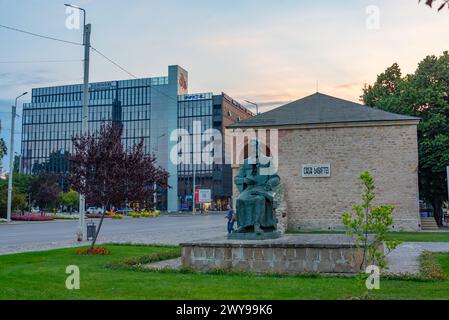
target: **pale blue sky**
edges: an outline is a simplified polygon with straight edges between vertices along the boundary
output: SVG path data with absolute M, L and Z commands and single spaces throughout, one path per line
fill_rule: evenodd
M 318 81 L 319 91 L 354 101 L 358 100 L 364 83 L 374 81 L 377 74 L 394 62 L 398 62 L 405 73 L 413 71 L 420 59 L 429 54 L 440 54 L 449 47 L 449 11 L 438 13 L 415 0 L 308 0 L 195 0 L 190 1 L 120 0 L 72 0 L 71 3 L 84 7 L 88 12 L 88 21 L 93 25 L 92 44 L 139 77 L 166 75 L 168 65 L 177 63 L 189 71 L 189 92 L 212 91 L 216 93 L 225 92 L 241 101 L 245 99 L 253 100 L 270 107 L 314 93 Z M 15 96 L 34 87 L 80 82 L 82 77 L 81 63 L 15 64 L 1 62 L 21 60 L 35 60 L 82 59 L 82 48 L 37 38 L 0 28 L 0 117 L 3 128 L 1 136 L 9 141 L 10 127 L 10 106 Z M 64 3 L 71 0 L 0 0 L 0 24 L 6 25 L 77 42 L 82 40 L 80 31 L 68 30 L 65 26 L 66 17 Z M 91 81 L 125 79 L 130 77 L 92 52 Z M 368 16 L 366 10 L 369 5 L 379 6 L 380 28 L 372 31 L 365 26 Z M 19 144 L 20 118 L 18 123 L 16 151 Z

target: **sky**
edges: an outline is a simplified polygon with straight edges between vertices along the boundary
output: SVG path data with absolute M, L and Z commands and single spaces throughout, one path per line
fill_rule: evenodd
M 244 104 L 244 99 L 259 103 L 263 112 L 317 91 L 358 102 L 364 85 L 375 81 L 377 75 L 397 61 L 405 74 L 414 72 L 420 60 L 429 55 L 439 55 L 449 47 L 449 9 L 438 12 L 415 0 L 195 0 L 187 1 L 169 0 L 0 0 L 0 24 L 75 42 L 82 42 L 82 30 L 70 30 L 66 25 L 67 15 L 64 3 L 70 2 L 86 9 L 88 22 L 92 24 L 91 44 L 138 77 L 163 76 L 167 74 L 167 66 L 177 64 L 189 71 L 189 92 L 225 92 Z M 35 87 L 82 83 L 82 47 L 35 37 L 0 28 L 0 118 L 2 126 L 1 135 L 9 146 L 11 122 L 10 111 L 15 97 Z M 90 81 L 123 80 L 131 77 L 92 51 Z M 15 151 L 20 150 L 21 117 L 16 122 L 15 139 Z M 43 60 L 71 60 L 67 62 L 29 62 Z M 21 102 L 28 102 L 29 96 L 22 99 L 17 112 L 21 115 Z M 7 156 L 3 160 L 4 169 L 8 171 Z

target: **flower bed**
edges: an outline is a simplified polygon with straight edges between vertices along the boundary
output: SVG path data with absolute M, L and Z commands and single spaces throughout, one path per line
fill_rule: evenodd
M 17 221 L 51 221 L 55 219 L 51 216 L 31 215 L 13 215 L 11 218 L 12 220 Z
M 103 214 L 97 213 L 93 214 L 88 214 L 84 215 L 87 216 L 85 217 L 91 219 L 102 218 Z M 107 214 L 106 213 L 104 217 L 106 218 L 110 218 L 111 216 Z
M 108 255 L 111 253 L 110 250 L 107 249 L 103 247 L 96 247 L 92 249 L 77 249 L 76 252 L 77 255 Z
M 52 214 L 52 217 L 57 220 L 77 220 L 79 219 L 79 215 L 77 214 L 71 214 L 73 215 L 68 214 L 56 213 L 57 214 Z

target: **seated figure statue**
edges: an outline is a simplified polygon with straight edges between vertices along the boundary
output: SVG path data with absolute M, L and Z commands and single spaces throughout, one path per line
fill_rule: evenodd
M 261 173 L 261 169 L 269 167 L 270 163 L 266 159 L 261 163 L 260 158 L 262 156 L 256 142 L 252 142 L 256 147 L 257 152 L 256 159 L 246 159 L 240 169 L 239 174 L 235 177 L 234 181 L 241 194 L 236 201 L 237 221 L 238 229 L 228 237 L 231 239 L 258 239 L 276 238 L 281 235 L 276 231 L 277 227 L 277 219 L 276 219 L 274 198 L 277 186 L 281 183 L 278 174 L 265 175 Z

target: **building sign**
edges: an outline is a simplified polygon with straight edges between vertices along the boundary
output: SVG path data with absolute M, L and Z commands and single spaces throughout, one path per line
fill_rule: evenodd
M 93 83 L 89 84 L 89 90 L 92 91 L 106 90 L 113 89 L 117 87 L 117 82 L 115 81 L 108 81 L 110 82 Z
M 197 189 L 195 192 L 195 202 L 198 203 L 202 204 L 203 203 L 210 203 L 212 202 L 211 195 L 211 189 Z
M 182 68 L 178 68 L 178 94 L 187 94 L 188 92 L 188 75 L 187 71 L 183 70 Z
M 184 95 L 179 97 L 179 101 L 193 101 L 200 100 L 211 99 L 211 94 L 206 93 L 203 93 L 199 94 L 194 94 Z
M 302 177 L 307 178 L 322 178 L 331 177 L 331 168 L 330 164 L 308 164 L 302 166 Z

